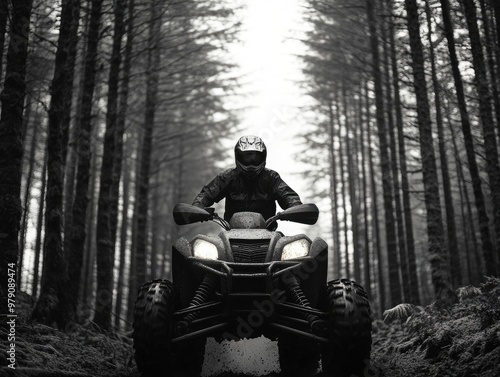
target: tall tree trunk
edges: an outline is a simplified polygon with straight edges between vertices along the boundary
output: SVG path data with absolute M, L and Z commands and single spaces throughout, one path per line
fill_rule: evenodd
M 469 183 L 465 178 L 464 165 L 460 157 L 461 148 L 458 147 L 457 140 L 457 136 L 453 125 L 449 123 L 449 128 L 451 132 L 456 169 L 457 173 L 459 190 L 461 195 L 461 205 L 463 212 L 464 241 L 467 252 L 466 258 L 470 265 L 472 260 L 476 266 L 470 268 L 469 276 L 470 284 L 478 285 L 481 281 L 483 274 L 481 270 L 481 257 L 478 242 L 475 223 L 468 187 Z M 447 119 L 452 119 L 452 117 L 449 106 L 445 106 L 445 114 Z
M 0 287 L 1 312 L 7 313 L 7 301 L 9 284 L 7 276 L 11 276 L 11 270 L 15 276 L 19 246 L 19 235 L 22 212 L 20 193 L 21 187 L 23 145 L 22 141 L 23 127 L 23 110 L 26 91 L 26 69 L 30 20 L 32 5 L 32 0 L 17 0 L 12 3 L 12 18 L 10 34 L 10 41 L 7 54 L 6 76 L 1 99 L 0 128 L 0 165 L 1 169 L 0 192 L 0 230 L 0 274 L 1 278 Z M 20 278 L 16 275 L 15 280 Z
M 7 22 L 9 17 L 9 13 L 8 0 L 0 0 L 0 83 L 2 82 L 3 72 L 3 61 L 4 51 L 5 39 L 7 27 Z
M 382 175 L 382 184 L 385 214 L 386 239 L 389 265 L 390 299 L 390 305 L 394 306 L 402 302 L 402 297 L 397 254 L 396 231 L 393 204 L 392 182 L 390 161 L 388 149 L 387 132 L 384 115 L 384 104 L 381 73 L 380 68 L 380 62 L 379 45 L 377 33 L 377 24 L 374 6 L 375 0 L 366 0 L 369 28 L 373 75 L 375 88 L 376 114 L 377 131 L 379 140 L 380 154 L 380 160 Z
M 430 5 L 428 0 L 425 0 L 425 7 L 427 26 L 427 38 L 430 48 L 431 75 L 432 79 L 434 94 L 434 99 L 436 118 L 436 123 L 438 134 L 439 151 L 442 179 L 445 206 L 448 246 L 448 253 L 450 262 L 452 283 L 454 287 L 459 287 L 462 283 L 460 260 L 458 247 L 457 232 L 455 221 L 455 215 L 449 171 L 448 166 L 448 159 L 446 151 L 446 142 L 444 136 L 444 131 L 441 100 L 436 64 L 436 60 L 432 40 L 432 22 Z
M 353 276 L 355 281 L 361 281 L 359 249 L 359 238 L 357 226 L 358 209 L 358 205 L 356 196 L 355 177 L 353 157 L 353 153 L 351 145 L 351 138 L 350 133 L 351 131 L 349 125 L 354 125 L 355 121 L 351 117 L 349 113 L 348 98 L 349 95 L 346 90 L 347 83 L 343 82 L 342 89 L 343 105 L 343 109 L 345 120 L 345 148 L 347 163 L 347 181 L 350 209 L 351 227 L 353 250 Z
M 456 51 L 454 37 L 454 30 L 451 18 L 449 0 L 440 0 L 441 4 L 444 29 L 447 40 L 451 66 L 452 70 L 460 113 L 465 146 L 472 183 L 476 206 L 477 210 L 484 258 L 486 262 L 487 274 L 492 276 L 495 271 L 493 251 L 493 246 L 490 233 L 489 224 L 482 187 L 482 183 L 475 154 L 474 141 L 472 134 L 470 121 L 466 104 L 465 94 Z
M 403 217 L 403 210 L 401 200 L 401 196 L 398 165 L 398 155 L 396 143 L 394 112 L 394 105 L 391 81 L 390 65 L 389 61 L 390 39 L 388 44 L 388 40 L 385 26 L 391 21 L 384 23 L 381 29 L 382 40 L 384 41 L 383 46 L 383 62 L 385 82 L 386 116 L 388 128 L 390 157 L 390 163 L 393 182 L 393 189 L 395 209 L 396 233 L 398 245 L 400 266 L 404 302 L 411 302 L 411 282 L 409 274 L 409 265 L 408 260 Z M 386 7 L 384 1 L 384 12 Z
M 333 256 L 333 274 L 335 278 L 339 278 L 341 275 L 340 234 L 338 214 L 338 197 L 337 188 L 338 184 L 337 179 L 337 163 L 335 155 L 334 142 L 334 138 L 335 134 L 333 112 L 331 101 L 329 104 L 329 145 L 331 180 L 330 186 L 332 213 L 332 231 L 334 243 Z
M 459 206 L 461 216 L 463 236 L 462 240 L 463 244 L 463 248 L 464 252 L 461 255 L 461 265 L 465 267 L 466 273 L 461 275 L 463 276 L 462 283 L 465 285 L 473 285 L 472 281 L 471 256 L 475 253 L 471 249 L 469 239 L 476 237 L 473 233 L 471 236 L 471 229 L 468 228 L 467 222 L 466 205 L 465 201 L 468 200 L 462 188 L 462 185 L 459 181 L 459 186 L 460 208 Z M 457 170 L 458 172 L 458 165 Z
M 139 287 L 145 282 L 137 280 L 136 250 L 137 250 L 136 244 L 137 242 L 137 218 L 136 213 L 138 189 L 138 178 L 140 170 L 140 164 L 142 152 L 141 148 L 142 130 L 138 128 L 134 135 L 133 141 L 137 140 L 137 143 L 134 143 L 134 148 L 137 152 L 137 158 L 135 159 L 133 169 L 131 167 L 129 171 L 134 171 L 133 182 L 132 186 L 133 186 L 134 195 L 132 195 L 134 212 L 131 222 L 131 240 L 129 270 L 128 284 L 129 286 L 127 301 L 127 322 L 131 324 L 133 320 L 133 314 L 134 306 Z
M 113 180 L 113 198 L 116 200 L 112 204 L 112 209 L 113 213 L 118 212 L 118 196 L 120 177 L 122 172 L 123 152 L 123 136 L 125 132 L 125 121 L 127 113 L 130 76 L 132 68 L 132 52 L 134 32 L 134 14 L 135 4 L 134 0 L 129 0 L 128 9 L 127 32 L 127 42 L 125 46 L 125 55 L 123 59 L 123 76 L 120 93 L 120 99 L 116 130 L 116 143 L 115 160 L 113 174 L 116 176 Z M 122 223 L 120 233 L 120 259 L 126 243 L 129 224 L 127 212 L 122 208 Z M 124 265 L 120 262 L 120 270 L 118 280 L 117 308 L 119 303 L 121 311 L 123 293 L 120 292 L 120 287 L 124 286 L 125 279 L 124 274 Z M 123 206 L 129 207 L 130 177 L 130 172 L 127 170 L 126 176 L 128 181 L 123 183 L 124 197 L 127 201 Z M 132 296 L 135 300 L 135 287 L 128 283 L 128 302 L 132 301 Z M 132 282 L 133 268 L 131 266 L 129 277 L 129 282 Z M 113 223 L 112 228 L 117 229 L 117 224 Z M 131 319 L 131 313 L 127 313 L 127 318 Z M 113 215 L 112 220 L 118 218 Z M 117 315 L 118 321 L 120 316 Z M 115 229 L 114 234 L 117 234 Z M 132 255 L 133 248 L 131 248 Z
M 370 247 L 368 211 L 368 195 L 367 178 L 366 163 L 365 132 L 365 125 L 363 121 L 363 114 L 364 110 L 363 105 L 363 97 L 360 93 L 359 107 L 360 121 L 360 129 L 359 144 L 361 155 L 361 159 L 359 163 L 361 164 L 362 188 L 363 217 L 364 231 L 363 236 L 364 242 L 363 255 L 364 277 L 364 286 L 368 297 L 372 298 L 371 285 L 371 274 L 370 267 L 371 269 L 370 256 Z M 366 123 L 369 123 L 369 114 L 366 114 Z
M 370 185 L 371 195 L 372 199 L 371 203 L 372 213 L 373 241 L 374 256 L 376 256 L 377 264 L 377 273 L 378 277 L 377 282 L 380 306 L 380 312 L 384 312 L 386 305 L 386 294 L 383 267 L 383 259 L 382 257 L 380 227 L 378 205 L 378 192 L 376 184 L 374 161 L 375 157 L 373 153 L 371 138 L 372 133 L 371 126 L 371 110 L 368 83 L 365 83 L 365 91 L 364 95 L 366 104 L 367 130 L 368 146 L 368 159 L 369 163 Z
M 127 32 L 127 38 L 123 60 L 122 80 L 120 90 L 120 96 L 118 106 L 119 108 L 116 121 L 116 131 L 115 138 L 116 142 L 115 149 L 115 155 L 113 167 L 113 173 L 114 177 L 112 182 L 112 196 L 113 200 L 111 206 L 111 210 L 113 214 L 111 221 L 112 234 L 116 236 L 117 222 L 118 205 L 119 201 L 119 185 L 122 172 L 123 150 L 123 139 L 125 131 L 125 127 L 128 105 L 129 89 L 132 64 L 132 56 L 134 32 L 134 22 L 135 0 L 129 0 L 128 7 Z
M 22 285 L 22 275 L 24 260 L 25 241 L 26 237 L 28 220 L 30 211 L 31 193 L 35 162 L 35 158 L 37 143 L 37 137 L 40 120 L 39 112 L 37 111 L 33 126 L 33 135 L 31 140 L 30 151 L 28 159 L 28 166 L 23 198 L 23 209 L 22 222 L 20 236 L 19 254 L 18 275 L 17 284 L 18 290 Z
M 67 69 L 66 76 L 67 81 L 66 86 L 67 91 L 62 103 L 60 110 L 62 133 L 62 159 L 65 164 L 67 160 L 68 146 L 70 130 L 71 112 L 73 97 L 73 85 L 78 42 L 78 33 L 80 17 L 81 1 L 83 0 L 63 0 L 63 7 L 62 12 L 71 13 L 70 17 L 71 21 L 63 27 L 61 23 L 61 32 L 63 31 L 68 34 L 67 40 L 68 44 L 66 45 L 67 51 L 67 60 L 65 68 Z M 63 169 L 63 174 L 66 172 Z M 67 3 L 65 7 L 64 3 Z
M 485 47 L 487 58 L 487 63 L 492 84 L 491 86 L 496 119 L 497 133 L 500 138 L 500 96 L 499 91 L 500 83 L 497 71 L 500 67 L 495 65 L 495 49 L 494 36 L 491 31 L 491 24 L 486 7 L 485 0 L 479 0 L 481 11 L 482 23 L 484 30 Z M 500 57 L 500 53 L 496 56 Z M 500 65 L 500 62 L 496 63 Z
M 63 129 L 64 109 L 67 102 L 67 96 L 71 96 L 72 90 L 72 72 L 74 72 L 74 63 L 70 56 L 74 39 L 71 33 L 74 23 L 78 23 L 80 0 L 62 2 L 61 21 L 55 62 L 54 75 L 51 86 L 51 101 L 48 116 L 48 139 L 47 184 L 44 253 L 44 270 L 40 295 L 32 315 L 33 319 L 50 324 L 56 320 L 59 326 L 65 326 L 68 320 L 66 288 L 68 279 L 66 259 L 63 251 L 62 238 L 63 225 L 62 216 L 63 206 L 62 202 L 63 192 L 63 168 L 64 164 L 63 153 Z
M 162 233 L 162 229 L 163 225 L 161 219 L 162 212 L 161 203 L 161 199 L 164 195 L 161 191 L 161 172 L 158 168 L 153 177 L 154 183 L 154 189 L 152 193 L 152 203 L 151 216 L 152 220 L 150 223 L 151 231 L 151 235 L 150 273 L 148 280 L 160 278 L 163 276 L 158 273 L 159 257 L 160 237 Z M 155 166 L 159 166 L 158 162 Z
M 336 105 L 338 128 L 339 156 L 340 173 L 341 193 L 342 204 L 343 214 L 342 220 L 344 225 L 343 229 L 344 241 L 344 252 L 345 256 L 344 273 L 345 278 L 351 278 L 349 258 L 349 244 L 348 231 L 347 208 L 347 199 L 345 174 L 344 157 L 345 156 L 344 151 L 342 136 L 341 108 L 339 96 L 337 96 L 336 101 Z
M 68 287 L 71 316 L 75 315 L 79 296 L 85 241 L 87 236 L 86 223 L 89 198 L 89 189 L 91 162 L 91 149 L 92 117 L 93 97 L 95 88 L 97 55 L 101 17 L 102 0 L 93 0 L 92 4 L 86 46 L 86 51 L 84 73 L 84 83 L 81 107 L 81 121 L 78 139 L 78 156 L 77 173 L 74 199 L 72 209 L 72 221 L 70 247 L 68 251 L 69 269 L 69 274 L 72 278 Z
M 452 287 L 449 273 L 445 242 L 443 236 L 444 232 L 441 213 L 441 207 L 439 195 L 439 187 L 433 141 L 430 110 L 427 92 L 424 62 L 422 43 L 420 37 L 418 8 L 416 0 L 405 0 L 405 6 L 407 13 L 407 25 L 409 33 L 413 73 L 413 81 L 417 102 L 417 113 L 420 141 L 420 149 L 422 162 L 425 203 L 427 214 L 427 229 L 429 258 L 431 265 L 431 272 L 436 298 L 446 304 L 456 301 L 456 295 Z
M 72 218 L 72 208 L 74 200 L 77 167 L 78 161 L 78 142 L 80 131 L 80 126 L 82 122 L 82 103 L 83 93 L 85 89 L 84 81 L 85 81 L 84 75 L 86 60 L 81 58 L 79 72 L 76 99 L 76 106 L 73 126 L 68 129 L 68 143 L 66 147 L 65 157 L 64 178 L 64 194 L 63 198 L 64 218 L 64 249 L 66 253 L 71 249 Z M 90 17 L 86 16 L 83 28 L 83 35 L 88 35 L 90 21 Z M 87 43 L 84 41 L 78 53 L 83 57 L 86 56 Z
M 130 255 L 128 283 L 127 312 L 126 320 L 128 324 L 132 324 L 133 318 L 133 313 L 135 301 L 137 297 L 137 293 L 139 288 L 144 282 L 139 282 L 137 278 L 136 253 L 136 242 L 137 222 L 135 217 L 133 217 L 131 223 L 132 233 L 132 237 L 130 251 Z M 134 209 L 136 205 L 134 201 Z
M 412 213 L 408 175 L 406 156 L 407 156 L 404 136 L 402 106 L 400 92 L 400 82 L 397 57 L 396 53 L 395 30 L 394 22 L 392 21 L 389 26 L 390 29 L 389 36 L 391 48 L 391 56 L 392 78 L 394 94 L 394 103 L 398 144 L 399 162 L 401 181 L 401 186 L 403 205 L 404 221 L 405 227 L 406 247 L 408 258 L 408 262 L 410 289 L 410 301 L 416 305 L 420 304 L 420 299 L 418 279 L 416 264 L 415 242 L 414 237 Z M 394 18 L 392 7 L 391 8 L 391 17 Z
M 120 325 L 123 303 L 123 293 L 125 277 L 125 262 L 127 246 L 127 234 L 129 223 L 128 212 L 130 208 L 129 204 L 130 188 L 130 174 L 125 160 L 123 173 L 123 201 L 121 215 L 120 242 L 120 257 L 117 289 L 115 325 L 115 329 L 119 331 Z
M 497 49 L 500 50 L 500 3 L 496 0 L 490 0 L 490 3 L 493 9 L 495 17 L 496 27 L 496 33 Z
M 475 73 L 475 83 L 479 99 L 479 107 L 484 139 L 484 144 L 486 159 L 486 168 L 489 179 L 491 196 L 497 253 L 492 255 L 492 259 L 487 261 L 488 274 L 496 275 L 497 272 L 495 256 L 498 256 L 498 249 L 500 246 L 500 176 L 499 159 L 492 112 L 490 88 L 485 66 L 482 44 L 477 22 L 476 6 L 473 0 L 461 0 L 463 5 L 466 20 L 469 32 L 471 50 L 472 50 L 473 65 Z
M 118 328 L 123 304 L 123 290 L 125 278 L 125 259 L 127 235 L 129 224 L 128 218 L 130 183 L 130 174 L 126 165 L 124 170 L 122 166 L 124 162 L 123 157 L 123 142 L 128 104 L 128 98 L 131 70 L 133 41 L 134 33 L 134 22 L 135 0 L 129 0 L 128 6 L 127 37 L 123 61 L 123 77 L 120 90 L 119 109 L 117 117 L 116 142 L 115 159 L 113 167 L 113 180 L 112 195 L 113 201 L 111 205 L 112 216 L 111 221 L 112 234 L 116 235 L 117 223 L 118 203 L 119 205 L 119 187 L 122 171 L 125 173 L 123 184 L 123 203 L 120 236 L 120 264 L 117 290 L 115 327 Z
M 42 233 L 44 217 L 44 209 L 46 190 L 47 162 L 47 155 L 45 151 L 44 156 L 44 160 L 42 169 L 41 184 L 38 213 L 37 218 L 37 223 L 34 254 L 35 252 L 33 279 L 32 293 L 32 297 L 36 299 L 37 297 L 39 282 L 40 260 L 42 237 Z
M 33 105 L 35 101 L 30 94 L 34 89 L 27 82 L 26 91 L 25 108 L 23 114 L 23 121 L 22 144 L 27 147 L 27 129 L 31 122 L 31 115 L 33 111 Z M 30 72 L 29 62 L 28 60 L 26 71 Z M 29 76 L 27 76 L 27 80 L 30 80 Z M 24 172 L 24 165 L 23 170 Z
M 82 271 L 82 277 L 83 285 L 80 290 L 79 300 L 84 304 L 85 313 L 90 320 L 91 311 L 94 307 L 93 303 L 95 298 L 94 291 L 96 256 L 96 246 L 95 239 L 97 202 L 95 198 L 98 175 L 98 153 L 97 146 L 100 143 L 95 143 L 91 153 L 92 157 L 91 162 L 91 178 L 89 192 L 89 202 L 86 216 L 85 225 L 87 232 L 85 242 Z M 93 133 L 93 139 L 97 138 L 98 130 L 94 128 Z M 107 300 L 107 292 L 103 292 L 103 295 L 98 298 Z M 99 306 L 102 303 L 99 300 Z
M 112 216 L 113 190 L 113 167 L 115 159 L 116 133 L 118 98 L 118 88 L 120 67 L 122 58 L 121 53 L 122 39 L 124 32 L 124 14 L 127 0 L 117 0 L 114 7 L 114 34 L 108 85 L 108 101 L 106 121 L 106 129 L 104 137 L 104 148 L 101 169 L 96 233 L 97 247 L 97 292 L 107 291 L 110 299 L 101 305 L 95 315 L 94 322 L 101 328 L 107 331 L 111 329 L 111 321 L 113 286 L 114 255 L 116 234 L 112 234 L 113 229 L 111 216 Z
M 147 226 L 149 185 L 152 148 L 153 126 L 154 126 L 158 89 L 158 69 L 160 61 L 160 53 L 161 51 L 159 43 L 161 24 L 161 2 L 158 0 L 153 0 L 151 6 L 151 12 L 149 32 L 149 44 L 147 60 L 146 79 L 146 96 L 144 126 L 144 132 L 142 142 L 142 152 L 140 170 L 137 180 L 138 189 L 136 214 L 137 218 L 136 262 L 137 274 L 137 281 L 141 283 L 145 281 L 146 273 Z
M 463 242 L 466 253 L 465 257 L 467 269 L 467 280 L 462 283 L 467 284 L 479 284 L 480 280 L 475 281 L 472 272 L 471 264 L 470 262 L 472 257 L 479 257 L 477 242 L 475 225 L 472 217 L 470 200 L 467 186 L 468 184 L 464 179 L 463 165 L 459 155 L 459 150 L 456 138 L 456 133 L 454 130 L 454 126 L 450 124 L 449 126 L 452 136 L 453 148 L 455 160 L 456 171 L 457 173 L 460 198 L 460 204 L 463 232 Z M 449 113 L 448 109 L 446 114 L 449 119 Z M 471 250 L 471 243 L 473 247 Z

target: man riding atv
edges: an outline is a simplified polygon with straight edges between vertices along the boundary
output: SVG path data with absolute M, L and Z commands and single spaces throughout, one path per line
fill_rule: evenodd
M 265 220 L 275 215 L 277 201 L 281 208 L 285 209 L 302 204 L 298 194 L 283 181 L 278 173 L 270 169 L 265 168 L 267 155 L 267 149 L 261 138 L 254 136 L 244 136 L 239 139 L 234 148 L 236 167 L 227 170 L 217 175 L 209 184 L 204 187 L 191 204 L 201 208 L 209 207 L 222 199 L 226 198 L 224 219 L 230 220 L 234 213 L 246 211 L 261 213 Z
M 310 376 L 316 374 L 320 358 L 323 371 L 336 377 L 362 375 L 369 364 L 371 345 L 371 313 L 368 298 L 362 287 L 349 279 L 338 279 L 327 282 L 328 268 L 328 244 L 319 237 L 311 239 L 304 234 L 286 235 L 276 230 L 278 221 L 290 221 L 309 225 L 316 224 L 320 211 L 314 203 L 302 204 L 298 195 L 273 170 L 265 169 L 266 149 L 261 139 L 254 136 L 244 136 L 237 142 L 235 149 L 236 167 L 219 174 L 199 194 L 192 205 L 179 203 L 173 208 L 173 217 L 176 225 L 187 225 L 211 220 L 224 228 L 218 235 L 199 234 L 189 240 L 181 236 L 172 246 L 171 261 L 172 280 L 158 279 L 146 283 L 140 288 L 134 309 L 133 333 L 136 363 L 143 375 L 148 377 L 185 375 L 199 376 L 204 362 L 206 339 L 210 337 L 218 341 L 243 339 L 264 336 L 277 342 L 280 368 L 283 376 Z M 226 197 L 226 211 L 223 219 L 209 206 Z M 284 210 L 276 214 L 276 200 Z

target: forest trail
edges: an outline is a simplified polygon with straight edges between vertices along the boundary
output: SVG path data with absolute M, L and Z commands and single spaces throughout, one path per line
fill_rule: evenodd
M 425 308 L 411 307 L 409 312 L 400 311 L 398 318 L 390 324 L 376 319 L 373 324 L 372 362 L 363 375 L 373 377 L 496 377 L 500 376 L 500 280 L 491 278 L 479 288 L 467 287 L 459 290 L 460 302 L 448 310 L 440 310 L 431 305 Z M 7 368 L 5 342 L 0 343 L 0 376 L 97 377 L 115 376 L 140 377 L 133 359 L 132 341 L 128 337 L 117 335 L 106 335 L 90 328 L 79 327 L 70 333 L 64 333 L 51 327 L 39 324 L 28 324 L 25 320 L 27 311 L 19 313 L 16 329 L 16 352 L 17 370 Z M 276 342 L 263 338 L 237 342 L 224 342 L 220 344 L 209 338 L 207 344 L 206 359 L 201 377 L 235 377 L 252 376 L 275 377 L 280 376 Z M 30 296 L 22 294 L 25 308 L 29 308 Z M 2 339 L 6 336 L 6 327 L 0 327 Z M 319 371 L 317 377 L 325 375 Z

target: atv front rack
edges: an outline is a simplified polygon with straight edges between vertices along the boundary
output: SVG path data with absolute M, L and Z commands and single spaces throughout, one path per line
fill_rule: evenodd
M 249 325 L 255 331 L 285 332 L 324 343 L 329 342 L 328 313 L 312 307 L 303 293 L 297 281 L 296 275 L 302 270 L 307 263 L 312 264 L 316 263 L 313 257 L 309 256 L 294 260 L 257 263 L 239 263 L 217 260 L 204 260 L 193 257 L 187 258 L 191 265 L 206 276 L 190 305 L 173 313 L 174 326 L 175 330 L 172 344 L 200 337 L 223 333 L 235 328 L 244 321 L 252 322 L 251 318 L 260 318 Z M 200 297 L 205 298 L 201 302 Z

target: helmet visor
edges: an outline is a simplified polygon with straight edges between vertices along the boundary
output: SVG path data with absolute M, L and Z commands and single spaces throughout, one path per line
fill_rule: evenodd
M 265 158 L 262 152 L 257 152 L 251 151 L 253 152 L 242 152 L 239 157 L 239 162 L 244 165 L 247 166 L 257 166 L 263 163 Z

